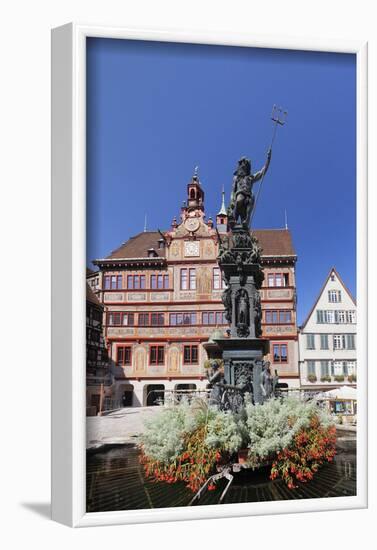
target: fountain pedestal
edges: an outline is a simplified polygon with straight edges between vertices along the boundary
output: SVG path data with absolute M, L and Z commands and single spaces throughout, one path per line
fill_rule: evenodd
M 269 364 L 264 361 L 264 357 L 269 351 L 269 341 L 261 336 L 261 307 L 259 290 L 262 284 L 264 276 L 260 263 L 260 257 L 261 251 L 257 240 L 243 227 L 237 226 L 220 242 L 218 261 L 226 286 L 222 299 L 226 312 L 226 317 L 230 325 L 228 338 L 214 338 L 222 357 L 224 368 L 223 373 L 211 372 L 210 381 L 213 386 L 212 401 L 217 403 L 221 409 L 238 411 L 243 407 L 245 394 L 249 393 L 254 403 L 262 404 L 272 393 L 273 381 L 269 368 Z

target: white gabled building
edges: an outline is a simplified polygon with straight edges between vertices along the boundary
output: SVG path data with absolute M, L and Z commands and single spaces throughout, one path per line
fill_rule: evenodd
M 356 385 L 356 302 L 335 269 L 332 268 L 325 282 L 313 307 L 304 323 L 299 330 L 299 356 L 300 382 L 301 388 L 309 390 L 324 390 L 343 385 Z

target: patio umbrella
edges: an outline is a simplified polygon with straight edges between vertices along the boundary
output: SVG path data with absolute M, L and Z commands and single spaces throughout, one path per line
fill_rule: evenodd
M 336 388 L 326 392 L 322 392 L 324 397 L 339 399 L 343 399 L 356 400 L 357 398 L 357 391 L 355 388 L 348 386 L 343 386 L 339 388 Z

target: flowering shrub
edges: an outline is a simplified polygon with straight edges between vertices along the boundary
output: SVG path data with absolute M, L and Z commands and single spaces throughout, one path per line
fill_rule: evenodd
M 141 461 L 144 465 L 145 471 L 148 476 L 154 475 L 155 479 L 171 482 L 185 481 L 190 489 L 196 492 L 214 470 L 217 463 L 227 458 L 242 446 L 242 429 L 237 415 L 223 412 L 199 402 L 191 406 L 184 402 L 178 406 L 164 409 L 154 418 L 146 422 L 146 428 L 144 433 L 141 437 Z
M 311 418 L 316 410 L 316 403 L 312 401 L 302 401 L 296 398 L 288 397 L 282 400 L 278 399 L 271 399 L 267 401 L 262 405 L 253 405 L 249 402 L 246 406 L 246 424 L 248 440 L 249 454 L 249 460 L 250 464 L 256 466 L 265 461 L 270 459 L 278 452 L 289 447 L 292 442 L 294 437 L 300 430 L 309 426 Z
M 306 482 L 312 479 L 314 474 L 325 461 L 331 462 L 336 453 L 335 447 L 336 441 L 336 429 L 334 425 L 325 426 L 321 425 L 319 415 L 315 415 L 311 418 L 309 427 L 301 429 L 294 437 L 293 441 L 289 447 L 279 451 L 272 465 L 270 478 L 274 479 L 280 476 L 287 484 L 290 489 L 297 487 L 295 480 L 302 482 Z
M 164 463 L 174 461 L 184 449 L 183 435 L 194 431 L 197 427 L 201 420 L 200 414 L 194 414 L 194 411 L 185 400 L 178 406 L 165 408 L 151 419 L 145 420 L 145 431 L 140 438 L 143 451 L 146 455 L 155 461 Z
M 158 481 L 165 481 L 169 483 L 173 483 L 179 481 L 184 481 L 191 490 L 196 492 L 211 474 L 217 462 L 220 462 L 222 456 L 220 452 L 214 448 L 207 447 L 203 442 L 206 435 L 206 426 L 202 425 L 193 432 L 184 436 L 183 441 L 183 446 L 184 450 L 171 461 L 165 462 L 154 460 L 146 455 L 144 451 L 142 452 L 141 461 L 144 466 L 145 472 L 147 476 L 152 476 Z M 212 484 L 209 489 L 213 489 Z
M 234 455 L 241 449 L 248 447 L 247 463 L 251 466 L 257 466 L 267 461 L 272 461 L 271 478 L 282 477 L 289 487 L 294 487 L 294 480 L 307 481 L 325 460 L 331 460 L 335 453 L 335 430 L 333 418 L 324 410 L 318 408 L 315 402 L 286 397 L 282 399 L 270 399 L 262 405 L 252 405 L 249 398 L 242 414 L 220 411 L 199 400 L 190 405 L 185 401 L 177 406 L 164 408 L 155 417 L 145 422 L 145 433 L 140 437 L 141 459 L 147 476 L 153 476 L 156 480 L 171 483 L 183 480 L 192 491 L 197 491 L 210 475 L 215 472 L 217 464 L 236 461 Z M 209 489 L 214 489 L 214 485 L 210 484 Z

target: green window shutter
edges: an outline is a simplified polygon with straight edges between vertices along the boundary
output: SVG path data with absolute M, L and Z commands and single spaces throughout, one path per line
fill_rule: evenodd
M 355 338 L 353 334 L 347 334 L 347 349 L 355 349 Z
M 321 361 L 321 376 L 327 376 L 329 373 L 328 365 L 328 361 Z
M 313 361 L 309 361 L 308 360 L 307 365 L 308 374 L 315 374 L 315 362 Z
M 326 334 L 321 334 L 320 337 L 321 343 L 320 341 L 321 349 L 329 349 L 328 346 L 328 335 Z

